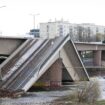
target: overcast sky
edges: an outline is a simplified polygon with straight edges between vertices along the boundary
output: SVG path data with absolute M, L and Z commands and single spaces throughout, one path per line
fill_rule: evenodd
M 29 14 L 35 14 L 39 13 L 41 15 L 36 16 L 36 27 L 38 26 L 40 22 L 47 22 L 50 20 L 54 21 L 56 17 L 56 20 L 61 20 L 62 17 L 66 22 L 68 20 L 69 22 L 74 23 L 94 23 L 100 25 L 105 25 L 105 0 L 0 0 L 0 6 L 6 5 L 6 7 L 2 8 L 0 8 L 0 30 L 3 34 L 4 35 L 22 35 L 26 33 L 32 28 L 33 28 L 33 17 Z

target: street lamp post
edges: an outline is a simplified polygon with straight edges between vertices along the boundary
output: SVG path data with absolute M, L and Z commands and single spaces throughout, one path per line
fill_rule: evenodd
M 33 16 L 33 27 L 35 30 L 35 17 L 41 14 L 29 14 Z

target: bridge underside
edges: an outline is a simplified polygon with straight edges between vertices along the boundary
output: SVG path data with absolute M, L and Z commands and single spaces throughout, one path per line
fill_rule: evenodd
M 63 82 L 63 78 L 66 80 L 70 79 L 70 81 L 89 80 L 89 77 L 85 68 L 76 49 L 76 48 L 72 41 L 71 41 L 69 36 L 65 36 L 67 37 L 58 37 L 54 39 L 33 39 L 29 38 L 25 39 L 7 38 L 0 38 L 0 50 L 1 58 L 4 59 L 1 63 L 0 67 L 1 73 L 0 79 L 1 77 L 0 88 L 2 88 L 16 90 L 21 89 L 25 91 L 26 91 L 35 83 L 39 80 L 40 81 L 46 82 L 51 85 L 61 85 L 62 80 Z M 63 70 L 63 69 L 64 65 L 67 71 Z M 65 76 L 68 76 L 68 78 L 65 78 Z M 76 67 L 80 67 L 81 68 L 76 68 Z M 7 48 L 6 46 L 7 44 Z
M 20 38 L 9 38 L 1 37 L 0 40 L 0 64 L 4 61 L 18 49 L 20 48 L 20 46 L 28 39 L 22 38 L 24 39 Z
M 16 49 L 22 45 L 22 43 L 23 43 L 27 40 L 25 39 L 11 38 L 0 38 L 0 55 L 8 55 L 8 56 L 12 54 Z

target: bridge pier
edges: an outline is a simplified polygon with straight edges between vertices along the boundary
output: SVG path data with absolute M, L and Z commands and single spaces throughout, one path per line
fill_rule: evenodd
M 105 50 L 103 51 L 102 52 L 102 66 L 105 66 Z
M 96 66 L 101 66 L 102 64 L 101 57 L 102 53 L 101 55 L 102 51 L 98 50 L 97 51 L 93 51 L 93 64 Z
M 50 79 L 49 77 L 50 81 L 50 86 L 61 86 L 62 84 L 62 59 L 58 59 L 49 69 L 50 69 Z
M 103 51 L 102 52 L 102 61 L 105 61 L 105 50 Z
M 52 65 L 43 75 L 34 85 L 36 88 L 36 86 L 41 87 L 60 87 L 62 84 L 62 59 L 57 59 Z

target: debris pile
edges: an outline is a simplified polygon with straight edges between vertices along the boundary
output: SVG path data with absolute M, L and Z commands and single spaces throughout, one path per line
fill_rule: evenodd
M 21 97 L 25 92 L 22 90 L 10 90 L 4 89 L 0 89 L 0 98 L 7 98 L 5 97 L 14 98 Z

